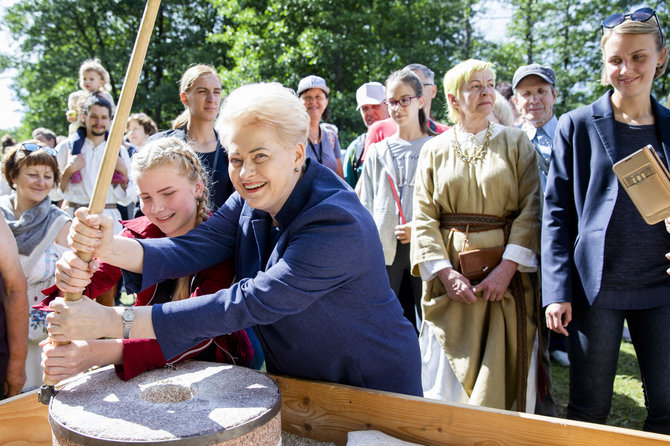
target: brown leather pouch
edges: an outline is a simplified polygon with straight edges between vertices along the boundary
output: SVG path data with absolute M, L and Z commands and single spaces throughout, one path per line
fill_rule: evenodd
M 505 250 L 505 246 L 499 246 L 501 247 L 485 248 L 461 252 L 459 255 L 459 267 L 460 273 L 471 281 L 478 281 L 482 280 L 501 262 L 503 254 Z

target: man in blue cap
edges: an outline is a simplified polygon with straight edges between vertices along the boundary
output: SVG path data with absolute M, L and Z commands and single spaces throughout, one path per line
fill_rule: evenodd
M 522 128 L 533 143 L 538 153 L 538 160 L 542 189 L 544 191 L 551 153 L 553 146 L 553 138 L 557 123 L 557 119 L 552 108 L 557 100 L 556 77 L 554 69 L 538 64 L 530 64 L 518 68 L 513 77 L 512 85 L 514 92 L 513 100 L 516 105 L 519 114 L 523 121 Z

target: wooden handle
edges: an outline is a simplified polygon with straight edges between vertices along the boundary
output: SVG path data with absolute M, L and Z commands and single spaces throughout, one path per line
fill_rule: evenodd
M 146 5 L 124 81 L 109 135 L 89 206 L 90 214 L 99 214 L 103 212 L 120 149 L 121 144 L 130 112 L 155 21 L 160 5 L 160 0 L 148 0 Z M 67 301 L 76 301 L 83 297 L 81 293 L 68 293 L 63 297 Z M 88 263 L 92 257 L 92 253 L 77 252 L 78 256 Z M 56 385 L 47 379 L 43 377 L 46 385 Z

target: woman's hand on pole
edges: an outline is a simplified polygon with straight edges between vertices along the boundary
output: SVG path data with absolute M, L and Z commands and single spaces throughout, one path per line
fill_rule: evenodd
M 93 256 L 104 260 L 105 255 L 111 251 L 113 243 L 114 229 L 113 219 L 107 215 L 99 214 L 89 214 L 87 207 L 76 210 L 75 214 L 68 238 L 68 243 L 71 248 L 79 252 L 92 253 Z
M 74 340 L 84 340 L 95 339 L 104 337 L 121 338 L 123 334 L 123 322 L 119 312 L 113 307 L 108 307 L 101 305 L 89 298 L 83 298 L 76 301 L 66 301 L 62 298 L 56 298 L 49 305 L 52 312 L 47 315 L 46 319 L 48 323 L 47 331 L 52 339 L 57 342 L 62 343 Z
M 572 319 L 572 308 L 570 302 L 562 302 L 560 303 L 553 303 L 547 306 L 545 312 L 547 327 L 551 330 L 564 335 L 568 336 L 569 334 L 566 328 Z
M 91 351 L 88 347 L 87 341 L 76 341 L 66 344 L 55 345 L 50 343 L 48 339 L 41 342 L 42 350 L 43 348 L 41 365 L 45 376 L 51 382 L 57 383 L 89 369 L 93 364 L 88 365 L 89 363 L 88 359 L 91 355 Z
M 455 270 L 451 267 L 449 267 L 441 270 L 436 274 L 442 283 L 449 298 L 453 299 L 453 300 L 468 304 L 472 303 L 476 301 L 476 297 L 473 292 L 469 280 Z
M 91 277 L 99 269 L 99 262 L 94 259 L 89 263 L 87 263 L 78 257 L 74 251 L 66 251 L 56 264 L 56 270 L 55 275 L 57 287 L 63 292 L 76 293 L 84 293 L 86 288 L 91 281 Z

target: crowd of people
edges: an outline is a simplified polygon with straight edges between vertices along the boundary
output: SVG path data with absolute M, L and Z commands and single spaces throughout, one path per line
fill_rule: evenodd
M 549 358 L 570 369 L 569 418 L 604 424 L 609 414 L 618 355 L 625 321 L 640 364 L 647 414 L 644 430 L 670 434 L 670 332 L 666 327 L 670 317 L 670 223 L 646 224 L 612 171 L 612 165 L 649 143 L 667 167 L 670 154 L 670 111 L 651 97 L 652 82 L 664 73 L 668 63 L 665 36 L 654 10 L 643 7 L 631 13 L 613 15 L 602 21 L 602 83 L 612 88 L 598 101 L 557 118 L 553 110 L 559 94 L 554 69 L 537 63 L 518 67 L 511 82 L 499 82 L 492 62 L 468 59 L 447 71 L 442 82 L 451 126 L 437 122 L 431 115 L 431 101 L 438 93 L 434 71 L 416 62 L 390 74 L 384 83 L 371 80 L 356 91 L 356 105 L 367 130 L 343 149 L 335 126 L 328 122 L 330 89 L 323 77 L 308 74 L 293 90 L 276 83 L 248 84 L 224 95 L 218 73 L 208 65 L 194 65 L 183 73 L 179 97 L 185 111 L 162 133 L 144 113 L 130 116 L 103 215 L 91 215 L 87 211 L 115 108 L 106 71 L 97 60 L 86 61 L 80 69 L 80 90 L 68 100 L 70 135 L 57 144 L 54 132 L 37 128 L 29 142 L 8 141 L 2 168 L 7 192 L 0 197 L 0 238 L 7 254 L 0 263 L 4 291 L 0 378 L 9 397 L 39 384 L 42 372 L 55 382 L 97 366 L 113 364 L 122 380 L 144 371 L 192 358 L 266 369 L 271 372 L 476 405 L 555 416 Z M 136 298 L 134 307 L 113 306 L 121 286 Z M 82 292 L 88 297 L 72 303 L 56 297 L 64 292 Z M 90 264 L 65 247 L 94 255 Z

